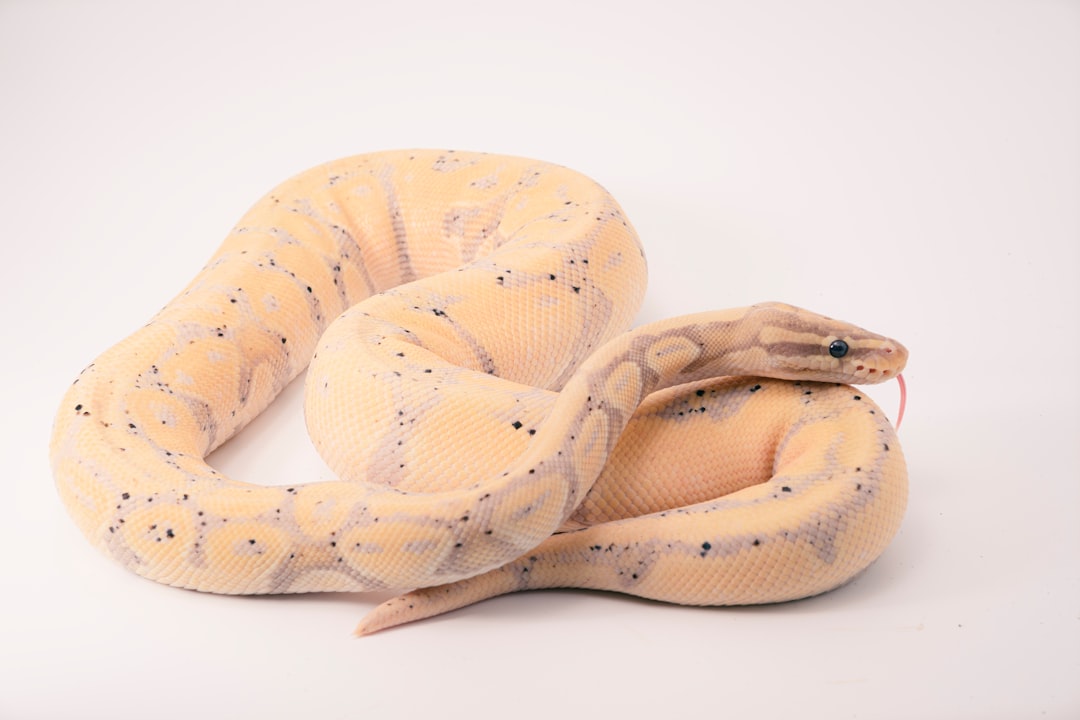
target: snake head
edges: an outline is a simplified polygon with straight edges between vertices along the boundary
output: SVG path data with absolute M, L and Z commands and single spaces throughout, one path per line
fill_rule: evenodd
M 771 368 L 777 377 L 857 384 L 878 383 L 893 379 L 904 369 L 908 355 L 907 349 L 897 341 L 850 324 L 783 303 L 770 302 L 751 306 L 750 313 L 758 330 L 757 342 L 764 350 Z

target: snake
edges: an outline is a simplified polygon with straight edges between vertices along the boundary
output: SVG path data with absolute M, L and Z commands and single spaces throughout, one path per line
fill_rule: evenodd
M 622 209 L 602 185 L 560 165 L 519 157 L 455 151 L 403 150 L 363 154 L 324 163 L 278 185 L 251 207 L 194 279 L 143 326 L 99 355 L 64 393 L 53 427 L 49 455 L 58 495 L 88 541 L 136 574 L 171 586 L 219 594 L 391 591 L 403 593 L 375 608 L 356 629 L 362 635 L 518 590 L 554 587 L 598 588 L 681 605 L 736 605 L 780 602 L 816 595 L 845 584 L 877 559 L 898 531 L 907 501 L 907 470 L 894 426 L 879 407 L 851 385 L 897 379 L 909 355 L 899 341 L 794 306 L 773 302 L 691 314 L 630 327 L 644 297 L 647 273 L 643 246 Z M 230 479 L 205 458 L 258 415 L 305 368 L 304 415 L 313 443 L 335 478 L 275 486 Z

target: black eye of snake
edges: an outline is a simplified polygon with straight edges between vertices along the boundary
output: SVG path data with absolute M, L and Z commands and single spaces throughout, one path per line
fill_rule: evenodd
M 829 346 L 829 354 L 835 358 L 842 358 L 847 354 L 849 347 L 845 341 L 837 339 L 832 342 Z

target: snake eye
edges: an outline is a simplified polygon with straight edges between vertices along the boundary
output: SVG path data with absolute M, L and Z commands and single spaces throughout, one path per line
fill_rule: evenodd
M 842 358 L 847 354 L 849 347 L 845 341 L 838 339 L 832 342 L 829 346 L 829 354 L 835 358 Z

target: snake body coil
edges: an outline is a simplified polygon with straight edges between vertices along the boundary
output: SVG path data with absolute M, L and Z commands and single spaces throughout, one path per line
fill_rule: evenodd
M 906 501 L 906 469 L 893 428 L 880 410 L 846 383 L 885 381 L 900 372 L 908 354 L 897 342 L 806 311 L 775 303 L 687 316 L 627 330 L 645 290 L 645 262 L 637 237 L 613 198 L 593 181 L 563 168 L 519 158 L 448 152 L 408 151 L 352 157 L 309 170 L 274 189 L 249 211 L 190 285 L 141 329 L 100 356 L 67 391 L 56 420 L 50 453 L 59 493 L 89 540 L 136 573 L 170 585 L 218 593 L 275 593 L 422 588 L 377 608 L 359 629 L 368 632 L 517 589 L 566 586 L 603 588 L 685 604 L 738 604 L 780 601 L 820 593 L 845 582 L 879 556 L 898 528 Z M 340 479 L 283 488 L 228 480 L 203 459 L 265 408 L 310 361 L 304 410 L 315 445 Z

